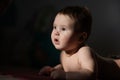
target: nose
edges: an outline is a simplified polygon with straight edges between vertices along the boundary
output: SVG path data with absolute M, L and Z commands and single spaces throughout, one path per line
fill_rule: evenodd
M 57 30 L 55 30 L 55 35 L 59 36 L 57 35 L 59 35 L 59 31 Z

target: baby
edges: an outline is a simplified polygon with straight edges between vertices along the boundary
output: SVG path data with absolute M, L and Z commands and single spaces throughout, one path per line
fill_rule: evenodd
M 51 34 L 51 38 L 52 42 L 56 49 L 61 50 L 60 57 L 60 61 L 62 62 L 54 67 L 47 66 L 42 68 L 40 71 L 40 75 L 47 75 L 51 77 L 52 79 L 63 80 L 120 80 L 120 63 L 119 59 L 117 60 L 107 59 L 100 56 L 91 48 L 85 43 L 89 36 L 91 32 L 92 18 L 90 11 L 85 7 L 75 6 L 71 6 L 64 8 L 59 11 L 56 16 L 53 23 L 53 29 Z

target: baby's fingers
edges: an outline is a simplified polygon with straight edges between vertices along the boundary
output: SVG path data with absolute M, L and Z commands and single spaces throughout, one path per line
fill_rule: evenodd
M 58 77 L 58 75 L 57 71 L 52 71 L 50 75 L 51 78 L 53 79 L 57 79 Z
M 40 70 L 39 75 L 44 75 L 49 76 L 51 72 L 52 68 L 50 66 L 46 66 L 44 67 Z
M 62 70 L 55 70 L 51 72 L 50 77 L 53 79 L 61 80 L 65 80 L 66 78 L 66 73 Z

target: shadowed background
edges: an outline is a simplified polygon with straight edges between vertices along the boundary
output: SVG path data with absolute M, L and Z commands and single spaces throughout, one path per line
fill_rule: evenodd
M 88 41 L 88 44 L 92 47 L 102 56 L 109 57 L 107 56 L 116 55 L 120 55 L 120 4 L 119 6 L 120 2 L 119 0 L 4 0 L 0 1 L 0 52 L 0 66 L 10 66 L 29 67 L 33 68 L 38 69 L 46 65 L 49 65 L 53 66 L 59 63 L 59 51 L 57 51 L 51 43 L 50 34 L 52 26 L 52 22 L 54 18 L 55 13 L 60 9 L 66 6 L 73 5 L 83 5 L 87 6 L 90 10 L 92 14 L 93 18 L 92 32 L 90 37 Z

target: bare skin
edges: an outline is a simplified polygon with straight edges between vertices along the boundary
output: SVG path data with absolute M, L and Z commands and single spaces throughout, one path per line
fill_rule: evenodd
M 91 71 L 89 72 L 93 73 L 94 71 L 95 75 L 94 76 L 95 78 L 98 77 L 98 79 L 102 80 L 106 79 L 107 80 L 115 80 L 113 79 L 119 80 L 120 78 L 120 59 L 111 59 L 102 57 L 96 54 L 93 50 L 91 51 L 88 50 L 92 50 L 87 46 L 83 47 L 82 46 L 82 50 L 80 50 L 81 52 L 69 56 L 70 55 L 63 53 L 65 52 L 61 53 L 61 68 L 63 67 L 65 72 L 78 72 L 78 74 L 83 72 L 83 74 L 85 70 L 89 70 L 87 72 Z M 89 55 L 89 57 L 85 57 L 87 58 L 87 60 L 82 56 L 87 56 L 83 54 L 82 53 L 84 53 L 84 50 L 87 51 L 91 52 L 86 55 L 91 54 L 93 55 Z M 72 74 L 68 77 L 72 80 L 72 78 L 74 75 L 78 75 L 76 74 Z M 92 63 L 91 64 L 91 59 L 94 62 Z M 78 76 L 78 80 L 80 80 L 79 77 L 81 76 Z M 80 53 L 82 54 L 80 55 L 79 55 Z M 91 58 L 90 56 L 92 56 Z M 79 60 L 80 58 L 80 62 Z M 83 68 L 82 66 L 83 64 Z M 93 66 L 94 64 L 94 68 Z
M 90 80 L 91 77 L 91 80 L 119 80 L 120 78 L 120 59 L 112 60 L 114 59 L 104 58 L 98 55 L 92 50 L 90 48 L 89 46 L 85 46 L 83 47 L 79 50 L 79 53 L 73 54 L 71 55 L 67 54 L 64 52 L 61 53 L 61 64 L 56 65 L 54 68 L 52 67 L 47 68 L 46 70 L 49 69 L 50 71 L 49 70 L 51 77 L 54 77 L 52 78 L 57 79 L 65 80 L 62 78 L 66 78 L 66 80 Z M 84 53 L 84 49 L 85 51 L 89 51 L 90 49 L 90 53 L 88 54 L 92 54 L 90 58 L 88 57 L 86 57 L 86 59 L 85 58 L 84 56 L 87 56 L 82 53 Z M 84 60 L 88 60 L 86 61 Z M 86 78 L 87 77 L 89 78 Z
M 61 64 L 65 72 L 67 72 L 66 77 L 69 79 L 74 80 L 72 79 L 79 80 L 86 80 L 92 78 L 92 80 L 96 80 L 97 74 L 96 75 L 97 71 L 97 67 L 96 60 L 94 55 L 88 46 L 84 46 L 80 48 L 79 49 L 79 50 L 73 54 L 72 55 L 64 52 L 64 50 L 61 54 Z M 91 77 L 95 76 L 94 77 L 94 78 Z
M 69 80 L 69 79 L 76 80 L 86 80 L 92 78 L 94 78 L 92 77 L 97 75 L 95 75 L 96 71 L 96 63 L 94 59 L 94 57 L 92 53 L 89 49 L 88 47 L 81 47 L 84 45 L 83 41 L 84 43 L 86 36 L 87 38 L 87 34 L 83 32 L 81 33 L 76 33 L 74 29 L 74 20 L 72 20 L 69 16 L 60 14 L 58 14 L 55 18 L 53 25 L 53 30 L 51 34 L 51 38 L 54 45 L 56 49 L 62 50 L 61 51 L 61 63 L 63 71 L 58 71 L 54 70 L 51 74 L 51 78 L 52 77 L 56 79 L 57 78 Z M 80 39 L 81 35 L 83 38 L 84 39 Z M 63 75 L 64 74 L 66 75 Z
M 107 80 L 116 80 L 120 79 L 120 60 L 115 60 L 103 58 L 101 56 L 97 55 L 95 51 L 90 48 L 89 46 L 85 45 L 85 42 L 87 35 L 85 32 L 77 33 L 75 32 L 74 27 L 74 20 L 69 17 L 69 16 L 61 14 L 57 14 L 57 15 L 55 18 L 53 25 L 53 29 L 51 34 L 51 38 L 52 42 L 56 49 L 61 50 L 61 55 L 60 57 L 61 63 L 54 67 L 51 67 L 49 66 L 42 69 L 41 68 L 40 74 L 44 73 L 45 72 L 54 79 L 63 80 L 102 80 L 100 79 Z M 80 38 L 82 35 L 82 39 Z

